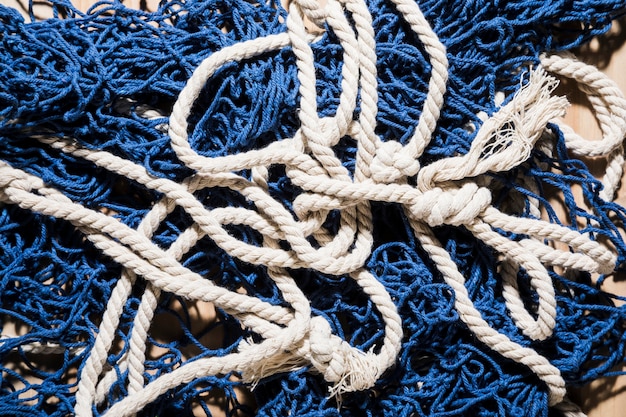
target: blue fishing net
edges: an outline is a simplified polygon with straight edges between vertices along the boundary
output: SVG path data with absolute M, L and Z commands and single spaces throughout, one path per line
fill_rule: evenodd
M 239 42 L 285 31 L 286 10 L 277 1 L 213 0 L 162 0 L 155 11 L 133 10 L 114 0 L 102 0 L 84 13 L 65 0 L 46 0 L 55 17 L 39 20 L 30 2 L 27 19 L 16 10 L 0 5 L 0 159 L 32 174 L 84 206 L 110 214 L 134 229 L 161 196 L 130 180 L 38 142 L 36 137 L 72 138 L 88 148 L 105 150 L 141 165 L 154 175 L 179 181 L 192 173 L 173 152 L 165 126 L 173 105 L 194 69 L 212 53 Z M 405 334 L 397 363 L 370 390 L 344 395 L 340 404 L 328 394 L 328 383 L 306 368 L 261 379 L 247 399 L 241 395 L 242 382 L 233 375 L 203 377 L 165 393 L 139 414 L 143 416 L 192 415 L 193 409 L 211 416 L 209 395 L 220 397 L 227 416 L 548 416 L 548 388 L 526 367 L 504 358 L 480 342 L 458 318 L 452 292 L 417 241 L 400 207 L 391 204 L 373 203 L 375 248 L 366 266 L 387 289 L 399 310 Z M 76 377 L 92 346 L 109 297 L 122 268 L 98 250 L 70 223 L 0 203 L 0 325 L 6 337 L 0 340 L 0 416 L 67 416 L 73 413 Z M 520 73 L 539 62 L 540 53 L 575 49 L 603 32 L 626 10 L 624 0 L 419 1 L 420 8 L 447 50 L 450 67 L 445 103 L 432 140 L 421 159 L 422 164 L 467 152 L 475 134 L 467 125 L 480 125 L 479 113 L 493 114 L 495 92 L 513 93 L 520 87 Z M 462 228 L 441 226 L 434 231 L 465 277 L 470 298 L 489 324 L 522 346 L 531 346 L 558 368 L 569 385 L 576 386 L 609 374 L 624 361 L 626 309 L 617 305 L 625 299 L 601 291 L 605 276 L 594 282 L 588 274 L 564 277 L 550 270 L 557 294 L 557 323 L 552 338 L 534 342 L 522 336 L 506 311 L 494 252 Z M 298 127 L 299 86 L 293 53 L 289 47 L 248 60 L 225 64 L 207 83 L 190 117 L 190 145 L 203 156 L 221 156 L 261 147 L 294 134 Z M 626 246 L 621 237 L 626 209 L 599 197 L 601 185 L 584 164 L 568 155 L 563 136 L 556 126 L 551 126 L 556 146 L 553 155 L 535 149 L 528 161 L 511 172 L 492 176 L 501 193 L 494 198 L 503 205 L 512 194 L 538 199 L 552 222 L 559 222 L 548 196 L 561 194 L 567 222 L 610 242 L 617 250 L 619 265 L 626 261 Z M 379 107 L 377 133 L 384 140 L 408 141 L 421 114 L 431 67 L 421 43 L 391 2 L 383 0 L 368 1 L 377 41 Z M 168 293 L 162 294 L 149 338 L 144 378 L 149 382 L 195 358 L 226 355 L 252 334 L 219 308 L 211 320 L 197 321 L 197 304 Z M 310 302 L 314 313 L 327 319 L 336 334 L 365 351 L 382 339 L 383 320 L 373 304 L 352 280 L 300 269 L 292 273 Z M 245 288 L 248 294 L 281 305 L 281 295 L 265 270 L 233 259 L 206 237 L 181 261 L 186 267 L 229 289 Z M 319 112 L 322 117 L 336 114 L 341 88 L 342 51 L 331 29 L 312 45 L 315 56 Z M 117 335 L 117 347 L 107 361 L 119 376 L 106 395 L 110 404 L 126 396 L 126 371 L 116 364 L 127 348 L 131 324 L 144 288 L 140 281 L 126 303 Z M 165 249 L 193 222 L 183 210 L 174 210 L 151 239 Z M 217 187 L 197 193 L 207 207 L 250 206 L 241 195 Z M 280 167 L 270 169 L 269 188 L 274 196 L 288 206 L 298 192 Z M 335 149 L 347 168 L 354 171 L 354 144 L 343 140 Z M 229 230 L 243 240 L 260 245 L 261 236 L 244 228 Z M 36 342 L 61 347 L 52 354 L 25 349 Z M 582 209 L 571 188 L 580 187 L 591 210 Z M 330 230 L 340 220 L 331 214 L 326 222 Z M 516 215 L 531 217 L 528 207 L 521 207 Z M 533 301 L 531 290 L 521 288 L 522 295 Z M 155 117 L 144 117 L 145 109 L 153 109 Z M 106 411 L 94 406 L 95 415 Z

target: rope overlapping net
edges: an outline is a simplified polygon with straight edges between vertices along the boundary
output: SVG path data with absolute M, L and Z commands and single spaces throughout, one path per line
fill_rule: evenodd
M 225 415 L 293 416 L 488 416 L 547 416 L 550 409 L 572 417 L 583 413 L 567 399 L 566 389 L 609 374 L 624 361 L 624 299 L 601 291 L 603 282 L 624 264 L 626 249 L 622 236 L 625 209 L 613 201 L 623 172 L 626 101 L 613 81 L 565 52 L 604 32 L 626 6 L 623 1 L 428 1 L 296 0 L 287 5 L 241 1 L 162 1 L 154 12 L 133 10 L 116 1 L 102 1 L 84 13 L 65 0 L 49 1 L 55 18 L 38 21 L 31 3 L 29 24 L 18 12 L 0 5 L 0 311 L 2 315 L 0 415 L 58 416 L 211 415 L 207 394 L 218 395 Z M 587 96 L 603 134 L 590 142 L 562 122 L 569 102 L 554 92 L 559 79 L 569 79 Z M 606 159 L 605 176 L 596 180 L 582 158 Z M 251 387 L 255 399 L 242 400 L 242 387 Z M 566 217 L 557 215 L 554 196 L 558 196 Z M 584 202 L 572 190 L 581 189 Z

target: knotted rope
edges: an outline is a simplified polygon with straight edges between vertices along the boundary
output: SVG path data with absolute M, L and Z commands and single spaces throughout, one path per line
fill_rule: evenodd
M 91 416 L 95 406 L 101 407 L 116 376 L 114 370 L 107 371 L 106 362 L 120 325 L 125 305 L 138 278 L 147 282 L 130 329 L 129 347 L 117 362 L 128 375 L 127 396 L 109 407 L 105 414 L 111 417 L 131 416 L 171 389 L 204 376 L 239 372 L 245 381 L 255 383 L 269 376 L 309 366 L 330 384 L 329 394 L 340 398 L 350 392 L 368 390 L 396 363 L 403 336 L 403 325 L 391 295 L 365 266 L 373 251 L 372 202 L 401 206 L 415 237 L 442 278 L 454 290 L 454 305 L 461 320 L 479 341 L 507 359 L 525 365 L 548 386 L 550 403 L 570 411 L 571 403 L 565 403 L 565 382 L 558 368 L 528 344 L 520 344 L 488 323 L 469 297 L 465 277 L 432 230 L 443 225 L 464 229 L 493 250 L 501 265 L 503 296 L 510 316 L 523 335 L 533 341 L 549 339 L 556 325 L 557 305 L 550 268 L 605 274 L 614 271 L 617 256 L 592 236 L 555 223 L 505 213 L 494 206 L 490 175 L 511 171 L 528 161 L 535 146 L 545 146 L 557 124 L 564 129 L 567 147 L 578 155 L 609 157 L 604 195 L 611 198 L 617 188 L 623 162 L 626 102 L 612 82 L 592 68 L 563 55 L 545 56 L 541 66 L 522 73 L 520 89 L 480 124 L 468 153 L 419 164 L 435 130 L 445 98 L 448 70 L 446 51 L 415 1 L 392 1 L 423 46 L 431 67 L 422 112 L 408 142 L 384 141 L 376 134 L 378 105 L 376 46 L 371 14 L 363 0 L 330 0 L 323 8 L 315 1 L 295 0 L 289 7 L 285 32 L 236 43 L 211 54 L 195 70 L 173 106 L 168 128 L 172 150 L 192 173 L 180 182 L 154 175 L 141 165 L 103 150 L 86 148 L 70 138 L 38 136 L 40 143 L 129 179 L 162 196 L 135 228 L 76 202 L 31 173 L 0 160 L 0 202 L 72 223 L 98 249 L 124 269 L 109 299 L 97 336 L 79 375 L 75 409 L 76 416 Z M 299 91 L 298 128 L 294 135 L 258 149 L 217 157 L 203 156 L 191 146 L 188 136 L 195 103 L 212 77 L 229 63 L 243 61 L 290 47 L 298 70 Z M 145 344 L 162 292 L 213 303 L 261 338 L 241 341 L 236 350 L 223 356 L 204 357 L 188 362 L 144 385 Z M 379 311 L 385 330 L 377 344 L 367 351 L 356 348 L 334 332 L 326 318 L 315 314 L 292 272 L 300 268 L 338 277 L 349 276 Z M 280 306 L 221 286 L 182 265 L 181 259 L 206 236 L 230 256 L 245 263 L 264 267 L 283 297 Z M 317 40 L 304 24 L 304 17 L 334 33 L 343 52 L 341 91 L 335 115 L 319 116 L 314 50 L 310 46 Z M 600 142 L 588 142 L 558 122 L 568 108 L 565 98 L 553 96 L 557 81 L 545 71 L 575 79 L 590 96 L 605 137 Z M 194 221 L 192 226 L 182 231 L 166 249 L 150 240 L 169 214 L 180 208 Z M 242 197 L 249 205 L 207 209 L 196 194 L 216 188 L 228 189 Z M 298 192 L 288 207 L 274 196 L 268 186 L 269 171 L 279 165 Z M 533 313 L 521 299 L 517 282 L 518 271 L 524 271 L 537 298 Z M 346 168 L 334 148 L 341 140 L 351 140 L 357 150 L 353 172 Z M 235 237 L 227 227 L 241 225 L 262 236 L 262 246 Z M 332 212 L 339 216 L 338 230 L 329 230 L 325 224 Z

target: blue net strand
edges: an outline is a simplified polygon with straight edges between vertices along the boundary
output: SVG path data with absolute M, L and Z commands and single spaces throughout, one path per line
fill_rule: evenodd
M 87 11 L 80 11 L 68 0 L 45 0 L 54 17 L 39 20 L 30 1 L 26 19 L 16 10 L 0 5 L 0 160 L 33 174 L 77 203 L 109 214 L 134 229 L 162 195 L 89 162 L 41 144 L 36 137 L 72 138 L 89 149 L 102 149 L 141 165 L 155 176 L 179 180 L 192 174 L 172 150 L 165 128 L 174 103 L 195 68 L 212 53 L 239 42 L 285 31 L 286 11 L 277 0 L 162 0 L 154 11 L 132 10 L 116 0 L 101 0 Z M 322 377 L 305 368 L 268 377 L 257 383 L 251 398 L 241 399 L 246 386 L 234 375 L 206 376 L 167 392 L 143 410 L 139 416 L 217 414 L 208 406 L 210 394 L 222 397 L 221 407 L 226 416 L 412 417 L 495 416 L 546 417 L 550 413 L 547 387 L 526 367 L 502 357 L 478 341 L 459 318 L 454 306 L 455 296 L 421 246 L 399 206 L 373 202 L 374 250 L 366 265 L 392 297 L 402 319 L 404 338 L 396 365 L 387 371 L 371 390 L 344 395 L 340 404 L 328 395 L 328 385 Z M 0 416 L 67 416 L 73 413 L 76 377 L 93 345 L 102 316 L 122 269 L 68 223 L 0 202 L 0 334 L 16 335 L 0 339 Z M 450 65 L 444 108 L 432 140 L 421 159 L 421 165 L 467 152 L 476 134 L 466 126 L 481 124 L 479 113 L 493 114 L 496 91 L 511 96 L 520 86 L 520 73 L 538 64 L 540 53 L 576 49 L 602 33 L 626 10 L 625 0 L 418 0 L 419 6 L 446 48 Z M 588 274 L 564 277 L 550 270 L 557 294 L 557 324 L 551 339 L 534 342 L 522 335 L 505 307 L 495 253 L 464 229 L 441 225 L 434 232 L 465 278 L 470 298 L 487 322 L 514 341 L 537 350 L 559 369 L 569 386 L 578 386 L 604 376 L 613 376 L 626 359 L 626 299 L 602 291 L 605 276 L 594 282 Z M 214 157 L 256 149 L 291 135 L 298 129 L 299 85 L 293 52 L 288 48 L 224 66 L 207 83 L 190 116 L 189 143 L 199 154 Z M 626 262 L 626 244 L 623 240 L 626 208 L 599 198 L 601 185 L 586 165 L 568 155 L 563 134 L 553 125 L 554 155 L 535 150 L 529 160 L 511 172 L 492 176 L 500 192 L 493 200 L 504 208 L 511 195 L 522 195 L 526 205 L 514 209 L 516 216 L 532 217 L 528 201 L 537 199 L 552 223 L 568 222 L 614 245 L 620 266 Z M 376 37 L 379 106 L 377 133 L 385 141 L 408 142 L 422 111 L 431 67 L 422 45 L 390 1 L 368 1 Z M 210 320 L 198 320 L 198 310 L 208 307 L 168 293 L 161 296 L 149 337 L 144 376 L 147 382 L 201 357 L 223 356 L 236 350 L 241 340 L 259 338 L 219 308 Z M 311 304 L 313 314 L 326 318 L 334 333 L 365 352 L 382 340 L 384 323 L 376 307 L 353 280 L 306 270 L 291 271 Z M 180 263 L 225 288 L 238 289 L 276 305 L 285 303 L 266 270 L 231 258 L 211 240 L 204 237 Z M 330 28 L 314 44 L 319 116 L 335 115 L 341 90 L 342 50 Z M 126 395 L 128 371 L 117 364 L 128 348 L 131 326 L 144 289 L 139 281 L 124 307 L 114 349 L 106 364 L 118 377 L 105 396 L 110 405 Z M 171 212 L 153 236 L 152 241 L 165 249 L 193 222 L 183 209 Z M 206 207 L 252 207 L 241 195 L 219 187 L 195 193 Z M 280 167 L 271 167 L 268 188 L 275 198 L 289 208 L 298 191 Z M 334 149 L 350 172 L 354 172 L 355 144 L 343 139 Z M 247 228 L 233 226 L 228 232 L 245 242 L 260 245 L 263 237 Z M 524 270 L 517 276 L 526 304 L 537 303 Z M 559 218 L 548 197 L 559 194 L 568 219 Z M 56 346 L 55 353 L 39 353 L 26 349 L 34 343 Z M 571 189 L 579 186 L 590 210 L 583 209 Z M 330 213 L 326 226 L 337 229 L 338 215 Z M 95 416 L 107 409 L 94 407 Z M 148 109 L 155 117 L 141 116 Z

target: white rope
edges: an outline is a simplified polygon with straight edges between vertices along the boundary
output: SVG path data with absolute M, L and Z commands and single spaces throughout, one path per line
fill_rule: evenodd
M 583 63 L 570 54 L 542 56 L 541 63 L 548 71 L 573 80 L 577 83 L 578 87 L 588 98 L 602 133 L 602 138 L 598 140 L 587 140 L 583 138 L 563 122 L 558 123 L 564 134 L 568 149 L 575 155 L 589 157 L 601 157 L 606 158 L 608 162 L 605 175 L 602 182 L 604 187 L 600 195 L 603 199 L 612 201 L 618 188 L 623 174 L 624 158 L 623 142 L 626 135 L 626 99 L 617 84 L 593 66 Z
M 533 340 L 543 340 L 551 336 L 557 318 L 555 291 L 547 269 L 553 265 L 570 270 L 606 273 L 614 270 L 616 255 L 586 234 L 538 219 L 518 218 L 493 208 L 486 173 L 507 171 L 526 161 L 550 122 L 564 115 L 568 102 L 552 95 L 557 82 L 540 68 L 532 70 L 520 90 L 480 126 L 467 155 L 444 158 L 421 168 L 418 160 L 432 139 L 444 101 L 448 72 L 446 51 L 414 0 L 394 0 L 396 7 L 423 44 L 432 69 L 423 110 L 409 143 L 384 142 L 375 134 L 377 109 L 376 48 L 371 16 L 363 0 L 330 0 L 324 8 L 312 0 L 297 0 L 288 7 L 287 32 L 247 41 L 217 51 L 198 66 L 177 99 L 168 123 L 171 144 L 179 159 L 196 174 L 178 183 L 151 175 L 141 166 L 103 151 L 87 149 L 68 139 L 40 138 L 41 142 L 138 183 L 163 195 L 135 230 L 106 215 L 77 204 L 36 177 L 0 160 L 0 201 L 68 221 L 78 228 L 98 249 L 125 268 L 108 302 L 95 342 L 79 375 L 75 412 L 78 417 L 91 416 L 94 404 L 103 407 L 107 392 L 117 377 L 107 362 L 123 308 L 138 278 L 148 281 L 128 337 L 129 348 L 116 365 L 128 375 L 128 396 L 111 406 L 105 414 L 110 417 L 132 416 L 164 392 L 200 377 L 237 372 L 250 384 L 270 375 L 308 366 L 326 379 L 331 396 L 368 389 L 395 363 L 403 337 L 401 320 L 388 292 L 364 267 L 373 247 L 371 201 L 401 204 L 413 230 L 441 276 L 455 292 L 455 306 L 462 321 L 480 341 L 503 356 L 528 367 L 548 386 L 551 406 L 563 402 L 566 385 L 557 368 L 535 350 L 520 345 L 491 327 L 472 303 L 462 275 L 431 229 L 443 225 L 463 227 L 500 255 L 505 304 L 521 333 Z M 300 127 L 294 135 L 260 149 L 216 158 L 199 155 L 188 141 L 188 120 L 195 102 L 211 76 L 228 62 L 245 60 L 290 46 L 298 69 L 300 101 Z M 146 341 L 160 295 L 164 291 L 190 299 L 211 302 L 262 338 L 260 342 L 244 341 L 233 354 L 192 360 L 144 385 Z M 288 270 L 301 268 L 353 279 L 377 309 L 384 323 L 384 337 L 371 351 L 363 352 L 336 336 L 325 318 L 312 315 L 309 303 Z M 591 145 L 564 126 L 567 144 L 576 155 L 608 157 L 605 195 L 612 196 L 617 188 L 623 161 L 622 141 L 626 130 L 626 102 L 616 88 L 595 69 L 562 56 L 550 56 L 541 61 L 548 71 L 575 79 L 590 98 L 605 138 Z M 265 266 L 285 302 L 279 307 L 251 296 L 225 289 L 183 266 L 181 260 L 205 236 L 231 256 L 249 264 Z M 322 119 L 318 114 L 312 37 L 305 28 L 303 17 L 334 32 L 343 50 L 340 97 L 336 114 Z M 269 165 L 283 165 L 292 183 L 304 191 L 293 200 L 294 215 L 268 193 L 267 181 Z M 168 249 L 159 248 L 150 238 L 176 207 L 183 209 L 194 222 Z M 226 187 L 246 198 L 256 209 L 237 207 L 208 209 L 193 193 L 210 187 Z M 356 164 L 352 177 L 332 148 L 346 135 L 357 142 Z M 523 267 L 538 298 L 535 317 L 527 310 L 518 292 L 517 273 Z M 262 246 L 243 242 L 228 234 L 227 225 L 243 225 L 263 235 Z M 331 210 L 340 211 L 339 229 L 334 234 L 322 226 Z M 250 168 L 252 181 L 235 173 Z M 499 231 L 526 236 L 512 241 Z M 144 117 L 161 117 L 157 111 L 143 111 Z M 534 215 L 539 213 L 538 201 L 530 202 Z M 564 244 L 569 250 L 553 249 L 552 243 Z M 416 186 L 410 185 L 407 177 L 415 177 Z M 124 110 L 133 103 L 121 103 Z

